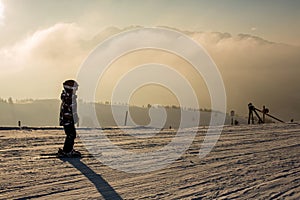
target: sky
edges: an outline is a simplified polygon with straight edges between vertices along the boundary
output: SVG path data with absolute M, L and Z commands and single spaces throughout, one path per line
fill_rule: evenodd
M 161 26 L 171 28 L 186 34 L 204 47 L 217 65 L 223 78 L 227 95 L 227 110 L 232 109 L 243 115 L 247 114 L 247 104 L 251 101 L 260 108 L 265 103 L 274 114 L 287 120 L 291 118 L 300 119 L 300 82 L 298 78 L 300 70 L 300 1 L 294 0 L 254 0 L 250 1 L 238 0 L 219 0 L 211 1 L 193 0 L 181 1 L 177 0 L 143 1 L 134 0 L 130 1 L 120 0 L 95 1 L 71 0 L 0 0 L 0 97 L 17 99 L 32 98 L 58 98 L 61 91 L 61 83 L 66 79 L 75 78 L 82 64 L 89 54 L 98 44 L 111 35 L 125 31 L 137 26 L 142 27 L 154 27 Z M 119 66 L 142 64 L 156 58 L 156 62 L 162 62 L 169 65 L 180 63 L 188 68 L 180 59 L 157 52 L 137 52 L 135 56 L 129 54 L 127 58 L 122 58 L 112 65 L 110 77 L 103 81 L 97 95 L 99 101 L 110 100 L 110 91 L 116 82 L 128 68 Z M 141 91 L 136 91 L 130 101 L 134 104 L 144 104 L 151 103 L 172 104 L 178 102 L 173 95 L 165 96 L 171 91 L 156 87 L 142 87 Z M 201 78 L 195 77 L 192 70 L 181 69 L 177 68 L 189 78 L 202 107 L 210 107 L 209 95 Z

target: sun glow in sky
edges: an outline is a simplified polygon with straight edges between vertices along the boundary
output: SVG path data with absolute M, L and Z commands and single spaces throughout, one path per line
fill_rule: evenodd
M 0 1 L 0 24 L 1 24 L 4 17 L 4 6 L 1 0 Z

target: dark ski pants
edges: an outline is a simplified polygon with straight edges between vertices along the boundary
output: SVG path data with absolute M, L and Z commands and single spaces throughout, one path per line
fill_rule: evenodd
M 73 150 L 74 142 L 74 141 L 76 137 L 76 130 L 74 124 L 69 124 L 71 125 L 66 125 L 65 124 L 64 129 L 66 136 L 64 144 L 63 151 L 67 153 L 71 152 Z

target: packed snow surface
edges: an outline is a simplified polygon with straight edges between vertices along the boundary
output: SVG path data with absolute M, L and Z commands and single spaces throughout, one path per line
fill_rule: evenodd
M 78 159 L 68 159 L 48 158 L 40 154 L 54 153 L 64 144 L 64 130 L 0 130 L 0 141 L 1 145 L 0 154 L 0 199 L 149 199 L 296 199 L 300 199 L 300 124 L 293 124 L 278 124 L 231 126 L 225 126 L 217 143 L 211 152 L 204 158 L 199 159 L 199 151 L 207 129 L 203 127 L 191 128 L 180 130 L 188 133 L 193 130 L 197 134 L 190 147 L 176 160 L 163 168 L 145 173 L 129 173 L 112 168 L 106 165 L 98 158 L 91 156 L 79 136 L 76 140 L 75 148 L 83 153 L 85 157 Z M 168 144 L 176 135 L 176 130 L 163 130 L 153 135 L 157 130 L 146 128 L 129 128 L 125 131 L 133 133 L 127 136 L 121 129 L 113 129 L 103 130 L 108 138 L 116 145 L 123 149 L 137 153 L 157 150 Z M 141 134 L 143 137 L 137 137 L 133 134 Z M 139 164 L 145 164 L 142 158 Z M 92 134 L 94 130 L 89 130 Z M 148 133 L 150 137 L 145 137 Z

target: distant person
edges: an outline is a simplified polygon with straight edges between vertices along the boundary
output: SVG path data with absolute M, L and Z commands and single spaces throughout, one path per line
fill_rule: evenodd
M 235 125 L 239 125 L 239 121 L 235 119 L 234 122 Z
M 63 149 L 59 149 L 58 154 L 58 156 L 65 157 L 79 157 L 81 156 L 80 152 L 74 150 L 74 141 L 76 137 L 76 132 L 75 125 L 78 121 L 77 108 L 77 97 L 76 92 L 79 86 L 77 82 L 73 80 L 68 80 L 63 83 L 63 87 L 64 89 L 61 94 L 61 98 L 60 119 L 60 125 L 64 127 L 64 129 L 66 136 L 64 144 Z

